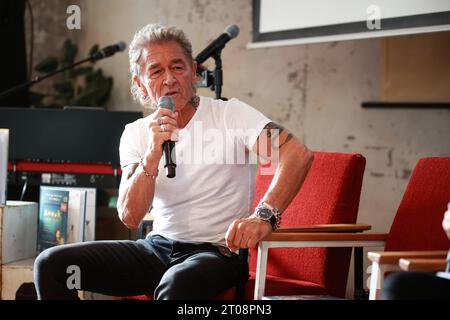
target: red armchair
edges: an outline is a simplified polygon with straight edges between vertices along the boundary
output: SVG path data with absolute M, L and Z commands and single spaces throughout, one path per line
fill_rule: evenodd
M 450 247 L 450 242 L 443 230 L 441 225 L 450 197 L 450 157 L 432 157 L 420 159 L 414 169 L 387 237 L 384 252 L 369 252 L 368 257 L 372 262 L 370 289 L 370 299 L 377 299 L 383 285 L 384 277 L 386 272 L 399 271 L 399 259 L 404 258 L 445 258 L 446 252 Z
M 331 224 L 352 224 L 356 223 L 365 163 L 365 158 L 359 154 L 354 154 L 315 152 L 312 166 L 301 189 L 283 215 L 280 233 L 289 231 L 289 227 Z M 266 281 L 265 295 L 330 295 L 344 298 L 351 256 L 351 248 L 278 248 L 269 250 Z M 247 298 L 252 299 L 255 283 L 257 248 L 250 251 L 250 278 L 247 284 L 246 293 Z M 255 205 L 261 199 L 271 182 L 273 176 L 263 176 L 259 175 L 256 182 Z

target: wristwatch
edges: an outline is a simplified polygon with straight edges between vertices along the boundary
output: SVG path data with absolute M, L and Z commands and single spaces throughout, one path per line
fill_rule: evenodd
M 281 215 L 280 211 L 276 208 L 264 202 L 262 202 L 255 208 L 255 212 L 254 215 L 258 218 L 262 220 L 267 221 L 272 225 L 272 229 L 275 230 L 279 228 L 281 221 Z

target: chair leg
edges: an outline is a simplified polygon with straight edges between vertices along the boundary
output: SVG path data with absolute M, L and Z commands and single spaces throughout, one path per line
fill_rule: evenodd
M 254 299 L 257 300 L 261 300 L 265 290 L 266 272 L 267 265 L 268 249 L 261 241 L 258 247 L 258 253 L 257 264 L 255 284 Z
M 363 247 L 354 247 L 354 299 L 357 300 L 367 300 L 368 298 L 368 294 L 365 289 L 364 291 L 363 278 Z
M 393 272 L 401 270 L 398 265 L 392 265 L 380 264 L 376 262 L 373 262 L 372 265 L 370 283 L 369 300 L 379 300 L 384 283 L 385 276 L 386 272 Z
M 383 285 L 384 279 L 384 272 L 382 271 L 382 267 L 377 262 L 373 262 L 372 265 L 370 282 L 369 295 L 369 300 L 376 300 L 379 298 L 381 289 Z

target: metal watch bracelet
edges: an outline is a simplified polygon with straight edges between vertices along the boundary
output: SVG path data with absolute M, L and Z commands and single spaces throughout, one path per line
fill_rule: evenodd
M 281 223 L 281 214 L 278 208 L 272 206 L 264 202 L 262 202 L 258 204 L 258 205 L 255 209 L 255 215 L 260 218 L 262 217 L 258 214 L 258 210 L 265 208 L 265 209 L 269 209 L 272 213 L 272 214 L 271 218 L 267 219 L 262 219 L 267 221 L 272 225 L 272 229 L 275 230 L 279 228 Z

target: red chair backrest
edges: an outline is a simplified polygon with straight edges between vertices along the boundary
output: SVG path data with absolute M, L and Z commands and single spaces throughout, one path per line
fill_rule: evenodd
M 431 250 L 447 250 L 450 246 L 450 241 L 446 236 L 442 228 L 442 222 L 444 214 L 447 209 L 447 205 L 450 200 L 450 157 L 431 157 L 420 159 L 414 169 L 388 235 L 386 242 L 385 251 Z
M 354 154 L 315 152 L 313 163 L 303 185 L 298 193 L 282 216 L 281 227 L 319 224 L 348 223 L 356 223 L 365 164 L 365 158 L 359 154 Z M 279 277 L 312 282 L 320 285 L 328 289 L 330 294 L 344 297 L 351 255 L 351 249 L 345 248 L 324 248 L 284 249 L 269 249 L 269 254 L 267 274 Z M 257 174 L 254 204 L 256 206 L 265 193 L 273 177 Z M 251 249 L 250 256 L 250 271 L 255 272 L 257 251 Z

